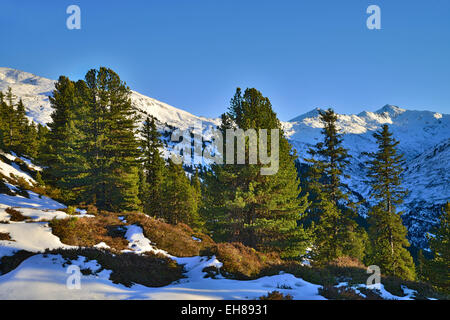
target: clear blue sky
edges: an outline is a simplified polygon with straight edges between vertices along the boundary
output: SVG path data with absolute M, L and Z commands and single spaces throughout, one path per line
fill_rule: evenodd
M 288 120 L 315 107 L 331 106 L 340 113 L 355 113 L 365 110 L 375 110 L 389 103 L 412 109 L 426 109 L 450 114 L 450 0 L 307 0 L 186 0 L 70 1 L 0 0 L 0 66 L 15 68 L 53 79 L 63 74 L 75 79 L 82 78 L 88 69 L 106 65 L 115 70 L 132 89 L 198 115 L 216 117 L 225 110 L 236 87 L 254 87 L 270 98 L 275 110 L 282 120 Z M 68 30 L 66 26 L 66 9 L 72 3 L 81 7 L 82 30 Z M 382 30 L 367 30 L 366 25 L 366 9 L 371 3 L 380 6 Z

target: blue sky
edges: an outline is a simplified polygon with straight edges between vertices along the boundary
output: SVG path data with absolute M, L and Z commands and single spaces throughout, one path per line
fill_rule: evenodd
M 255 87 L 271 99 L 274 109 L 282 120 L 288 120 L 315 107 L 332 107 L 340 113 L 357 113 L 363 110 L 375 111 L 387 103 L 413 109 L 450 113 L 450 0 L 370 0 L 291 0 L 191 0 L 67 1 L 1 0 L 0 5 L 0 66 L 16 68 L 54 79 L 63 74 L 75 79 L 82 78 L 88 69 L 106 65 L 115 70 L 132 89 L 198 115 L 213 117 L 220 115 L 227 107 L 236 87 Z M 81 7 L 81 30 L 67 30 L 66 25 L 66 9 L 71 3 Z M 371 3 L 381 7 L 381 30 L 370 30 L 366 28 L 367 8 Z

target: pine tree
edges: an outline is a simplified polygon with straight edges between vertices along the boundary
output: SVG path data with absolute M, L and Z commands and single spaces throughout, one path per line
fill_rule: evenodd
M 225 129 L 268 129 L 268 141 L 271 141 L 270 129 L 279 129 L 279 169 L 274 175 L 262 175 L 260 169 L 264 166 L 259 159 L 257 164 L 249 164 L 249 157 L 247 152 L 246 164 L 226 164 L 226 156 L 224 152 L 224 164 L 213 164 L 210 169 L 203 175 L 205 186 L 204 207 L 208 209 L 205 214 L 208 224 L 208 228 L 212 229 L 214 237 L 219 241 L 236 241 L 262 251 L 276 251 L 286 258 L 297 258 L 304 253 L 308 242 L 307 234 L 297 224 L 307 205 L 305 197 L 298 198 L 300 192 L 294 162 L 296 156 L 285 137 L 269 99 L 265 97 L 256 89 L 246 89 L 244 93 L 238 88 L 230 104 L 229 112 L 222 115 L 221 132 L 226 137 Z M 246 139 L 246 151 L 249 147 L 249 139 Z M 269 145 L 268 151 L 272 152 Z
M 144 212 L 153 216 L 162 216 L 161 209 L 163 205 L 162 200 L 162 187 L 165 174 L 165 162 L 161 155 L 160 149 L 162 145 L 159 132 L 157 130 L 154 117 L 150 116 L 144 121 L 141 131 L 140 129 L 141 139 L 141 144 L 143 156 L 143 166 L 145 179 L 143 182 L 143 187 L 145 184 L 145 192 L 142 196 L 141 199 L 144 205 Z
M 161 215 L 169 224 L 185 223 L 195 227 L 195 223 L 198 218 L 196 198 L 194 187 L 191 187 L 190 181 L 186 175 L 184 170 L 181 164 L 176 164 L 170 159 L 166 171 L 166 176 L 163 181 L 162 190 L 162 206 Z
M 5 97 L 6 103 L 2 111 L 2 116 L 4 120 L 4 136 L 5 142 L 4 144 L 8 152 L 9 151 L 14 151 L 17 144 L 18 133 L 19 129 L 18 123 L 16 115 L 15 104 L 16 96 L 12 92 L 11 86 L 10 88 L 9 86 Z
M 205 227 L 205 223 L 200 214 L 200 212 L 203 206 L 202 197 L 202 185 L 198 168 L 196 168 L 194 173 L 192 176 L 190 181 L 195 204 L 195 209 L 193 210 L 193 214 L 191 220 L 192 220 L 190 225 L 202 231 L 206 231 Z
M 425 280 L 433 284 L 439 290 L 447 294 L 450 294 L 450 202 L 447 202 L 442 211 L 439 225 L 432 234 L 428 236 L 431 251 L 433 255 L 431 260 L 422 259 L 423 266 L 423 270 L 422 274 Z
M 348 195 L 342 191 L 341 179 L 344 175 L 344 170 L 349 161 L 348 151 L 342 145 L 342 135 L 336 126 L 337 116 L 331 108 L 325 111 L 319 111 L 320 119 L 325 127 L 321 130 L 324 140 L 308 150 L 311 158 L 305 159 L 310 166 L 307 176 L 307 181 L 311 204 L 306 218 L 313 223 L 314 241 L 314 249 L 311 255 L 316 264 L 326 264 L 342 256 L 350 256 L 361 260 L 364 256 L 365 246 L 367 239 L 366 232 L 352 219 L 355 215 L 353 205 L 348 199 Z
M 401 180 L 400 176 L 403 170 L 401 166 L 402 162 L 402 155 L 397 154 L 396 148 L 399 142 L 392 138 L 392 134 L 389 130 L 388 125 L 383 125 L 382 129 L 373 134 L 377 142 L 378 148 L 378 152 L 370 154 L 371 159 L 368 163 L 368 174 L 370 185 L 372 189 L 370 196 L 378 203 L 371 209 L 369 221 L 370 225 L 369 231 L 372 249 L 368 260 L 372 264 L 378 265 L 384 274 L 395 275 L 407 279 L 415 279 L 415 267 L 411 256 L 407 249 L 409 243 L 406 238 L 407 232 L 406 228 L 402 225 L 401 212 L 397 212 L 396 207 L 401 204 L 406 193 L 401 186 Z
M 99 208 L 112 211 L 128 211 L 141 209 L 140 202 L 138 198 L 139 190 L 139 158 L 141 154 L 137 137 L 136 139 L 138 117 L 130 99 L 130 90 L 113 70 L 102 67 L 98 70 L 91 69 L 86 75 L 85 79 L 88 90 L 84 95 L 88 105 L 88 110 L 85 120 L 85 133 L 87 137 L 86 155 L 89 165 L 87 175 L 84 181 L 88 187 L 84 195 L 85 200 L 96 204 Z
M 86 190 L 84 178 L 87 172 L 88 162 L 85 156 L 85 150 L 83 142 L 86 137 L 83 133 L 80 127 L 84 120 L 85 112 L 83 100 L 79 95 L 79 90 L 82 86 L 82 82 L 75 83 L 66 77 L 61 76 L 55 85 L 55 89 L 52 96 L 49 98 L 51 105 L 54 110 L 51 115 L 52 121 L 49 125 L 50 131 L 45 130 L 42 126 L 38 128 L 38 136 L 40 131 L 40 138 L 45 140 L 45 146 L 41 140 L 41 155 L 38 160 L 45 165 L 46 169 L 43 175 L 44 180 L 51 185 L 63 190 L 64 200 L 69 203 L 78 202 L 80 199 L 80 194 Z

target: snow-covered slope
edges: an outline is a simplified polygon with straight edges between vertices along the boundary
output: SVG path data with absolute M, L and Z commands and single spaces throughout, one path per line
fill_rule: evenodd
M 410 192 L 406 198 L 403 208 L 405 210 L 404 221 L 410 232 L 410 238 L 414 244 L 424 246 L 425 233 L 436 221 L 439 214 L 439 209 L 446 201 L 450 200 L 450 172 L 449 168 L 450 154 L 450 115 L 426 111 L 415 111 L 403 109 L 396 106 L 387 105 L 377 111 L 373 112 L 365 111 L 357 115 L 338 115 L 338 128 L 345 134 L 343 143 L 352 157 L 350 165 L 346 171 L 352 178 L 345 181 L 351 190 L 366 198 L 369 190 L 365 182 L 367 173 L 365 163 L 368 159 L 366 153 L 376 151 L 376 144 L 372 134 L 384 124 L 388 124 L 396 139 L 400 141 L 398 149 L 404 156 L 404 165 L 403 184 Z M 300 156 L 301 161 L 306 156 L 308 148 L 322 139 L 320 133 L 322 125 L 319 119 L 319 108 L 311 111 L 284 123 L 284 127 L 289 138 Z
M 27 115 L 36 122 L 43 124 L 49 123 L 51 120 L 50 116 L 52 111 L 48 97 L 54 89 L 55 80 L 52 80 L 37 76 L 33 74 L 9 68 L 0 67 L 0 91 L 5 92 L 10 86 L 14 95 L 23 99 L 27 111 Z M 210 119 L 193 115 L 183 110 L 176 108 L 152 98 L 143 95 L 132 90 L 131 99 L 135 107 L 140 111 L 142 115 L 149 114 L 154 116 L 162 123 L 166 123 L 174 127 L 184 129 L 190 126 L 193 126 L 196 121 L 202 121 L 208 124 L 218 124 L 218 119 Z
M 404 186 L 411 191 L 405 202 L 405 212 L 404 220 L 410 231 L 410 237 L 416 245 L 424 245 L 424 234 L 436 221 L 440 205 L 450 199 L 450 172 L 448 163 L 450 159 L 449 143 L 450 135 L 450 115 L 426 111 L 416 111 L 408 110 L 391 105 L 387 105 L 375 112 L 366 111 L 353 115 L 338 115 L 338 127 L 345 133 L 344 144 L 350 151 L 352 162 L 348 169 L 352 179 L 345 181 L 350 189 L 361 196 L 366 197 L 369 190 L 364 182 L 366 173 L 364 163 L 367 159 L 366 152 L 375 151 L 375 143 L 372 133 L 384 124 L 389 124 L 395 138 L 400 141 L 399 148 L 404 155 L 405 161 Z M 54 81 L 28 73 L 8 68 L 0 68 L 0 90 L 4 91 L 11 86 L 15 95 L 22 98 L 25 104 L 28 116 L 36 122 L 48 123 L 52 111 L 48 99 L 53 89 Z M 170 126 L 182 129 L 194 126 L 197 122 L 202 121 L 206 133 L 211 126 L 219 125 L 219 119 L 210 119 L 197 116 L 136 92 L 132 91 L 131 99 L 143 117 L 147 114 L 155 116 L 159 121 L 162 129 L 166 123 Z M 283 122 L 285 131 L 301 158 L 305 157 L 307 149 L 321 139 L 321 125 L 318 115 L 318 109 L 314 109 L 287 122 Z M 173 148 L 169 142 L 168 149 Z

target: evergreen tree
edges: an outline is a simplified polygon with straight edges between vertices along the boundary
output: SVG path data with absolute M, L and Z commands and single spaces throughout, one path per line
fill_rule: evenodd
M 145 186 L 145 192 L 142 196 L 141 199 L 144 205 L 144 212 L 153 216 L 162 216 L 162 188 L 165 171 L 165 162 L 161 155 L 160 150 L 162 146 L 160 139 L 160 135 L 157 130 L 154 117 L 150 116 L 144 121 L 141 131 L 140 129 L 141 139 L 141 144 L 143 156 L 143 166 L 145 178 L 142 185 Z
M 12 93 L 11 87 L 8 88 L 5 98 L 6 102 L 2 111 L 2 115 L 4 122 L 4 137 L 5 141 L 4 144 L 8 152 L 9 151 L 14 151 L 17 144 L 18 135 L 19 129 L 19 124 L 17 120 L 15 106 L 15 102 L 14 102 L 17 97 Z
M 319 111 L 320 119 L 324 126 L 322 130 L 323 140 L 307 151 L 312 157 L 306 160 L 310 167 L 307 176 L 307 181 L 311 204 L 308 210 L 308 219 L 313 222 L 314 242 L 314 249 L 312 253 L 313 260 L 318 264 L 326 264 L 339 257 L 347 255 L 361 260 L 364 256 L 365 246 L 367 239 L 366 233 L 353 219 L 354 215 L 354 206 L 348 199 L 348 195 L 342 191 L 341 178 L 345 176 L 343 172 L 349 161 L 348 151 L 342 145 L 342 135 L 336 126 L 337 116 L 331 108 L 325 111 Z
M 268 135 L 267 141 L 271 141 L 271 129 L 279 129 L 279 169 L 274 175 L 262 175 L 260 169 L 264 166 L 259 158 L 257 164 L 249 164 L 248 152 L 246 152 L 246 164 L 226 164 L 226 155 L 224 151 L 224 164 L 213 164 L 209 170 L 203 175 L 205 186 L 204 207 L 208 208 L 205 214 L 208 224 L 208 228 L 212 229 L 214 237 L 219 241 L 236 241 L 262 251 L 276 251 L 286 258 L 297 258 L 304 253 L 308 242 L 308 237 L 304 230 L 296 224 L 307 206 L 305 197 L 298 198 L 300 192 L 294 162 L 296 156 L 285 137 L 269 99 L 265 97 L 256 89 L 246 89 L 244 93 L 238 88 L 234 96 L 231 100 L 229 111 L 222 115 L 221 132 L 226 138 L 226 129 L 255 129 L 258 135 L 258 129 L 268 129 Z M 250 140 L 246 138 L 246 151 L 250 146 Z M 226 141 L 224 150 L 230 141 Z M 236 148 L 232 157 L 236 157 Z M 268 152 L 272 152 L 269 145 Z
M 45 131 L 46 146 L 41 144 L 42 147 L 40 160 L 46 167 L 43 177 L 46 182 L 53 186 L 63 190 L 64 201 L 71 203 L 79 201 L 81 192 L 86 191 L 85 181 L 83 179 L 86 174 L 89 161 L 85 157 L 85 149 L 83 143 L 86 137 L 81 128 L 81 124 L 85 119 L 86 111 L 84 107 L 83 99 L 79 96 L 79 88 L 83 87 L 82 82 L 75 83 L 66 77 L 61 76 L 55 85 L 55 89 L 52 96 L 48 98 L 54 111 L 51 115 L 52 121 L 49 125 L 50 130 L 48 133 L 42 126 L 38 129 L 41 133 L 41 139 Z
M 431 260 L 426 260 L 422 257 L 423 269 L 422 274 L 425 280 L 431 283 L 446 294 L 450 294 L 450 202 L 447 202 L 442 211 L 439 226 L 434 230 L 433 234 L 428 236 L 430 247 L 433 257 Z
M 195 191 L 185 173 L 181 164 L 176 164 L 170 159 L 166 171 L 166 176 L 163 181 L 162 190 L 162 206 L 161 215 L 167 222 L 173 224 L 184 223 L 196 227 L 195 222 L 198 221 L 198 215 Z
M 200 214 L 203 205 L 202 198 L 202 185 L 198 168 L 197 167 L 194 173 L 191 178 L 191 186 L 195 204 L 195 209 L 193 210 L 193 214 L 191 220 L 192 220 L 190 225 L 199 229 L 203 231 L 206 231 L 205 227 L 205 223 L 202 218 Z
M 372 264 L 378 265 L 384 274 L 395 275 L 407 279 L 415 279 L 415 268 L 411 255 L 406 249 L 409 245 L 406 238 L 407 232 L 406 228 L 402 225 L 401 212 L 397 212 L 396 207 L 403 202 L 403 198 L 407 192 L 401 187 L 401 180 L 400 176 L 403 170 L 401 166 L 402 160 L 402 155 L 397 154 L 396 148 L 399 142 L 392 138 L 392 134 L 389 130 L 388 125 L 383 125 L 382 130 L 373 133 L 378 145 L 378 152 L 370 154 L 371 159 L 368 163 L 368 175 L 372 190 L 370 196 L 378 202 L 371 210 L 369 220 L 370 226 L 369 231 L 372 248 L 368 260 Z
M 88 188 L 84 194 L 84 199 L 88 202 L 95 203 L 99 208 L 114 211 L 127 211 L 140 209 L 140 202 L 138 198 L 139 190 L 139 158 L 141 154 L 137 137 L 136 139 L 138 117 L 130 99 L 130 89 L 122 82 L 117 74 L 110 69 L 102 67 L 98 70 L 89 70 L 85 78 L 88 90 L 83 94 L 88 103 L 88 110 L 85 120 L 85 133 L 87 137 L 86 147 L 87 151 L 86 157 L 89 164 L 87 175 L 84 181 Z

